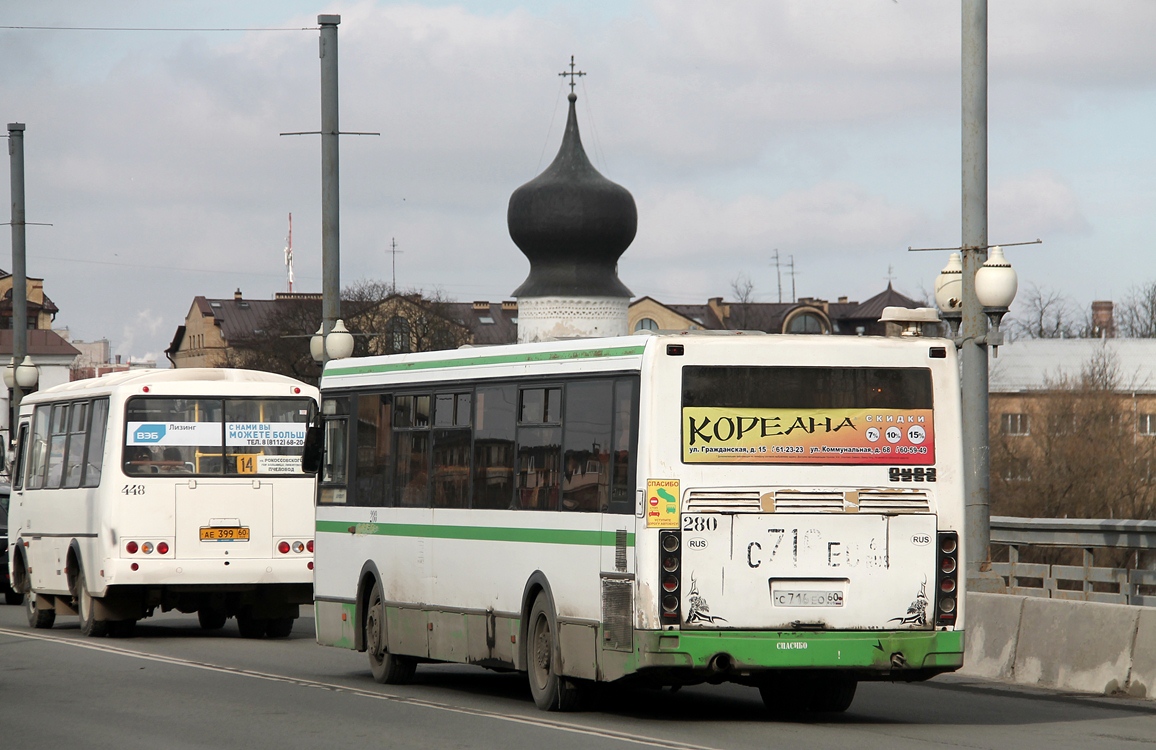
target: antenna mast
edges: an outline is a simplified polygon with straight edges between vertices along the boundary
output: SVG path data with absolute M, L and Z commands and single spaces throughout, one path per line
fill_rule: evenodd
M 782 304 L 782 285 L 779 250 L 776 247 L 773 251 L 774 254 L 773 259 L 776 270 L 778 289 L 778 302 Z
M 396 240 L 395 238 L 391 238 L 390 248 L 387 252 L 391 253 L 392 259 L 392 279 L 391 292 L 395 294 L 397 290 L 396 283 L 396 255 L 405 251 L 398 250 Z
M 286 241 L 287 244 L 284 250 L 284 260 L 287 272 L 287 280 L 288 292 L 292 294 L 294 281 L 293 266 L 292 229 L 292 216 L 291 211 L 288 215 L 289 225 L 288 235 Z

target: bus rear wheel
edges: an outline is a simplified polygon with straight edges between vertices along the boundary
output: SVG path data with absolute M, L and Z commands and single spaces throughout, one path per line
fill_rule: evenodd
M 841 674 L 816 675 L 812 674 L 779 675 L 764 682 L 759 688 L 765 707 L 774 717 L 791 718 L 807 712 L 840 713 L 846 711 L 854 700 L 858 682 L 855 677 Z
M 372 675 L 379 684 L 406 684 L 412 681 L 416 670 L 416 662 L 413 658 L 395 655 L 389 652 L 385 631 L 385 611 L 381 586 L 377 582 L 371 593 L 365 623 L 365 641 Z
M 294 618 L 288 617 L 282 618 L 273 618 L 268 621 L 266 628 L 266 633 L 269 638 L 287 638 L 291 633 L 295 622 Z
M 37 595 L 28 590 L 25 595 L 25 607 L 28 623 L 31 628 L 38 629 L 48 629 L 53 626 L 55 619 L 55 609 L 39 609 L 37 606 Z
M 227 620 L 227 615 L 225 611 L 221 609 L 211 609 L 198 609 L 198 618 L 200 627 L 204 630 L 218 630 L 224 627 Z
M 245 638 L 260 638 L 264 637 L 268 624 L 268 620 L 263 618 L 256 618 L 246 615 L 238 615 L 237 620 L 238 628 L 241 636 Z
M 559 659 L 558 631 L 556 617 L 550 600 L 544 592 L 538 594 L 531 609 L 527 632 L 526 651 L 530 689 L 536 705 L 541 710 L 565 712 L 579 710 L 581 696 L 579 683 L 558 673 Z
M 93 598 L 88 590 L 84 570 L 79 569 L 75 585 L 75 595 L 80 624 L 81 633 L 90 637 L 103 637 L 107 635 L 109 623 L 105 621 L 99 621 L 95 619 L 95 606 Z

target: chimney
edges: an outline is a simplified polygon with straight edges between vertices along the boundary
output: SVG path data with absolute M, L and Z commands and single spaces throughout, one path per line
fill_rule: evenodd
M 1114 313 L 1114 303 L 1109 300 L 1100 300 L 1098 301 L 1093 301 L 1091 306 L 1093 330 L 1096 336 L 1102 338 L 1115 338 Z
M 849 298 L 846 296 L 842 296 L 838 297 L 837 302 L 841 304 L 847 304 Z
M 488 301 L 473 301 L 472 306 L 474 311 L 487 311 L 490 309 L 490 305 Z
M 515 300 L 504 300 L 502 303 L 502 310 L 508 312 L 516 312 L 518 308 L 517 301 Z
M 242 293 L 238 286 L 235 292 L 234 297 L 235 300 L 241 300 L 242 298 Z

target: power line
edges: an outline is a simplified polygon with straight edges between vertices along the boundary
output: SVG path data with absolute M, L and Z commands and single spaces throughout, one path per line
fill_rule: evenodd
M 191 28 L 169 27 L 69 27 L 47 26 L 15 26 L 3 25 L 0 29 L 5 30 L 34 30 L 57 31 L 102 31 L 125 32 L 241 32 L 264 31 L 319 31 L 319 26 L 292 28 L 258 27 L 244 28 Z

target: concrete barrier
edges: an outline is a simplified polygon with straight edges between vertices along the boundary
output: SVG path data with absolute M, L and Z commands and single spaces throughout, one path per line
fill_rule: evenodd
M 965 663 L 962 672 L 992 679 L 1013 680 L 1017 640 L 1025 597 L 993 594 L 968 594 L 966 603 L 967 623 L 965 634 Z
M 961 674 L 1028 685 L 1102 694 L 1126 693 L 1135 697 L 1152 697 L 1156 683 L 1156 611 L 1132 606 L 993 594 L 968 593 L 964 668 Z

